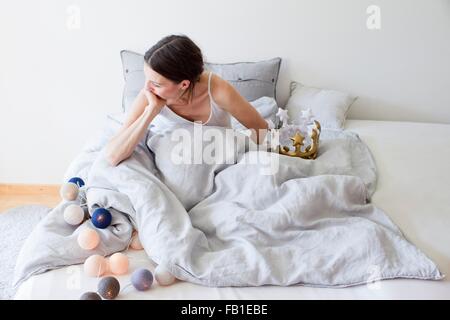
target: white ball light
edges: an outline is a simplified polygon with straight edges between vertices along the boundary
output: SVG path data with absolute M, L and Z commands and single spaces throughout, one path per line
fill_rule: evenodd
M 158 265 L 155 269 L 154 274 L 155 272 L 155 278 L 159 285 L 166 286 L 173 284 L 174 283 L 176 278 L 164 267 L 162 265 Z
M 84 215 L 84 210 L 80 206 L 75 204 L 70 204 L 72 205 L 67 206 L 64 211 L 64 219 L 68 224 L 73 225 L 78 225 L 82 223 L 84 219 L 85 213 Z
M 96 254 L 87 258 L 84 264 L 84 271 L 86 275 L 93 277 L 99 277 L 106 273 L 108 271 L 108 267 L 107 260 L 102 256 Z
M 86 250 L 91 250 L 95 248 L 96 248 L 100 241 L 100 237 L 98 233 L 94 230 L 86 227 L 80 232 L 78 236 L 77 241 L 81 248 L 85 249 Z
M 64 183 L 61 187 L 60 191 L 60 195 L 63 199 L 67 201 L 71 201 L 75 200 L 78 196 L 79 191 L 79 187 L 75 184 L 73 183 Z
M 113 274 L 118 275 L 122 275 L 128 273 L 129 263 L 128 257 L 125 254 L 121 253 L 114 253 L 109 259 L 109 264 L 110 270 Z

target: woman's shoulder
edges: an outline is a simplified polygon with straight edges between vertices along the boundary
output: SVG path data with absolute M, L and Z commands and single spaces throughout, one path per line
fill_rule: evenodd
M 210 86 L 211 94 L 216 102 L 220 105 L 226 105 L 229 101 L 233 94 L 235 94 L 235 89 L 232 84 L 215 73 L 211 73 L 211 81 Z M 209 77 L 209 71 L 208 74 Z

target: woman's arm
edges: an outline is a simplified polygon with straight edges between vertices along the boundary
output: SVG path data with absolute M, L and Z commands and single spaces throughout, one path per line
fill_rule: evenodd
M 125 122 L 118 132 L 108 143 L 106 147 L 106 153 L 109 163 L 113 166 L 117 166 L 122 161 L 128 158 L 133 152 L 136 146 L 146 132 L 149 125 L 154 118 L 160 111 L 164 105 L 165 101 L 157 97 L 152 93 L 144 89 L 142 89 L 134 101 L 130 112 Z
M 227 111 L 243 125 L 252 131 L 251 138 L 258 144 L 262 143 L 267 133 L 268 128 L 268 124 L 266 121 L 250 103 L 243 97 L 239 93 L 229 82 L 218 77 L 212 77 L 217 79 L 211 82 L 215 85 L 215 89 L 213 93 L 214 99 L 220 107 Z

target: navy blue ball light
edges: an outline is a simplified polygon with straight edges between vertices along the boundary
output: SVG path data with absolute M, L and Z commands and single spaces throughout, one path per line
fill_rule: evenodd
M 76 184 L 79 188 L 83 187 L 85 184 L 83 180 L 81 178 L 77 177 L 72 177 L 74 178 L 71 178 L 68 182 Z
M 111 223 L 112 219 L 112 215 L 111 214 L 107 209 L 103 208 L 98 208 L 94 210 L 94 211 L 91 219 L 93 224 L 96 228 L 103 229 L 107 228 Z

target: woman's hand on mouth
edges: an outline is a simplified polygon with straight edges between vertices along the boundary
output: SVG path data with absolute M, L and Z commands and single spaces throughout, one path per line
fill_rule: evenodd
M 147 89 L 148 88 L 145 88 L 141 89 L 141 91 L 145 96 L 146 97 L 148 102 L 148 106 L 151 108 L 153 108 L 159 111 L 166 105 L 166 101 L 167 100 L 163 99 Z

